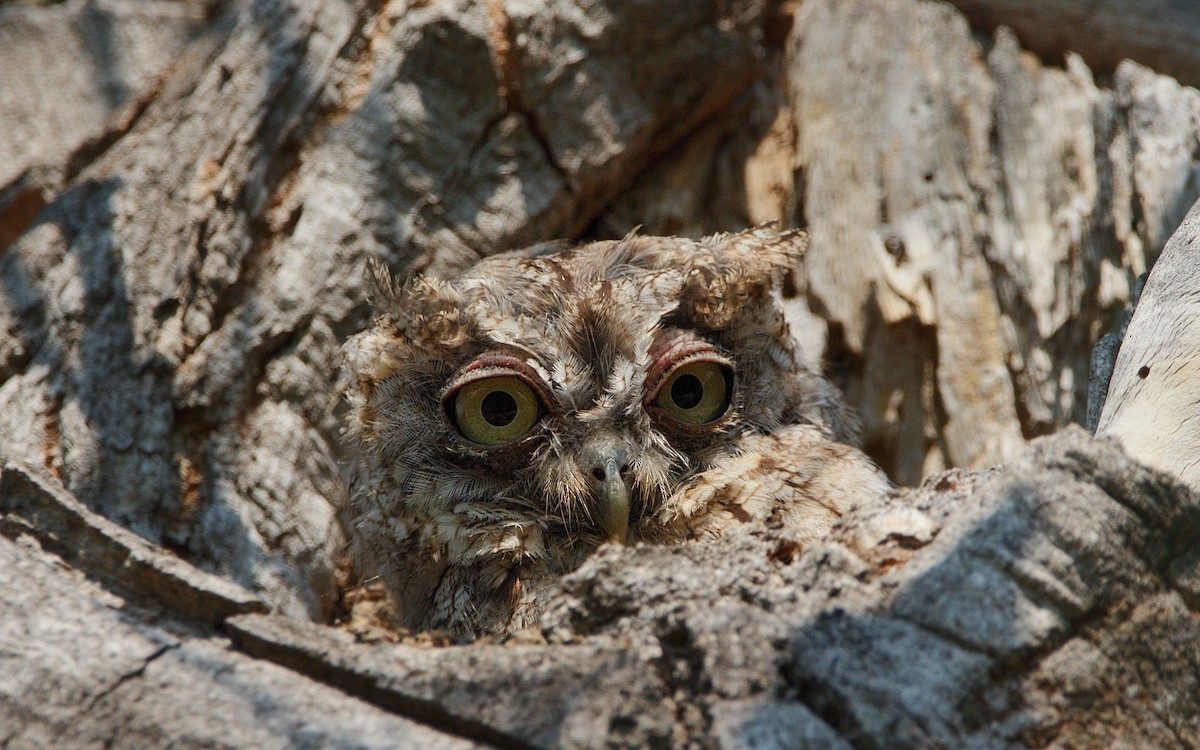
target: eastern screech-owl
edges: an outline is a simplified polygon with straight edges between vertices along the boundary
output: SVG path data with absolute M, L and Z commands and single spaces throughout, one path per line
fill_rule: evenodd
M 733 525 L 755 521 L 779 523 L 802 541 L 818 540 L 859 496 L 885 491 L 889 483 L 861 452 L 838 441 L 854 431 L 832 384 L 800 365 L 781 307 L 808 241 L 803 232 L 777 233 L 759 229 L 700 240 L 635 236 L 572 248 L 546 245 L 489 257 L 453 279 L 419 276 L 399 286 L 384 271 L 376 270 L 376 322 L 347 343 L 350 411 L 348 435 L 358 455 L 351 470 L 349 508 L 352 544 L 362 573 L 383 578 L 400 624 L 412 629 L 443 629 L 463 637 L 511 631 L 537 622 L 549 586 L 604 543 L 675 543 L 714 537 Z

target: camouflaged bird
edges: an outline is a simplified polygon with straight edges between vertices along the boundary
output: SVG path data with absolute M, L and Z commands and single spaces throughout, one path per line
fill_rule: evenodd
M 782 311 L 808 240 L 802 232 L 775 233 L 761 228 L 698 240 L 637 235 L 570 248 L 548 245 L 494 255 L 453 278 L 418 276 L 400 285 L 376 268 L 376 321 L 346 344 L 350 409 L 347 436 L 355 452 L 348 503 L 352 544 L 361 573 L 381 577 L 390 592 L 399 624 L 414 630 L 442 629 L 467 638 L 536 625 L 550 586 L 604 544 L 669 544 L 713 538 L 731 526 L 770 520 L 804 542 L 818 541 L 859 498 L 887 490 L 888 482 L 860 451 L 843 443 L 855 430 L 832 384 L 802 365 Z

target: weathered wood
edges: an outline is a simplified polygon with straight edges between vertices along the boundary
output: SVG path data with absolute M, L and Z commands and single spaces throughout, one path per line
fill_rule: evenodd
M 847 520 L 826 546 L 796 554 L 781 540 L 744 538 L 677 550 L 608 551 L 569 580 L 565 600 L 546 626 L 637 640 L 637 633 L 653 633 L 675 678 L 690 686 L 704 716 L 722 716 L 725 701 L 761 700 L 776 715 L 787 705 L 838 735 L 850 746 L 863 748 L 1059 746 L 1177 746 L 1200 738 L 1200 707 L 1192 692 L 1196 619 L 1192 541 L 1200 527 L 1200 504 L 1188 489 L 1129 461 L 1109 442 L 1091 442 L 1079 429 L 1042 441 L 1012 466 L 984 474 L 950 473 L 920 488 L 870 502 Z M 1175 663 L 1181 667 L 1164 676 L 1153 665 Z M 1144 645 L 1129 650 L 1141 633 Z
M 256 236 L 252 229 L 270 197 L 271 163 L 290 154 L 289 140 L 306 120 L 354 26 L 353 8 L 342 4 L 315 7 L 249 2 L 221 22 L 221 33 L 192 47 L 132 128 L 75 179 L 0 259 L 0 318 L 10 334 L 0 342 L 0 414 L 3 454 L 49 468 L 94 509 L 151 540 L 166 542 L 293 611 L 318 613 L 335 588 L 331 560 L 338 548 L 338 531 L 327 501 L 337 486 L 331 479 L 318 494 L 319 471 L 302 478 L 277 473 L 269 479 L 252 471 L 239 478 L 210 470 L 234 449 L 250 468 L 319 460 L 312 437 L 299 430 L 292 410 L 242 404 L 244 423 L 229 424 L 230 415 L 188 413 L 188 385 L 176 383 L 186 353 L 174 342 L 181 317 L 202 329 L 243 321 L 233 300 Z M 264 446 L 252 457 L 243 441 L 255 435 L 250 415 L 278 412 L 281 456 Z M 246 339 L 233 351 L 240 383 L 252 382 L 264 364 L 262 347 Z
M 539 635 L 459 646 L 354 642 L 347 632 L 277 615 L 235 614 L 221 623 L 232 643 L 154 604 L 159 592 L 86 581 L 5 516 L 0 553 L 0 654 L 11 663 L 0 674 L 0 738 L 12 747 L 177 743 L 181 746 L 282 747 L 303 735 L 341 746 L 386 746 L 388 742 L 467 746 L 437 730 L 495 746 L 559 748 L 683 746 L 869 748 L 965 747 L 1176 746 L 1200 741 L 1199 662 L 1200 494 L 1126 457 L 1112 440 L 1095 440 L 1077 429 L 1037 442 L 1012 465 L 982 473 L 951 471 L 922 485 L 869 500 L 848 516 L 825 543 L 805 549 L 780 531 L 748 527 L 708 544 L 605 548 L 564 582 Z M 66 548 L 113 529 L 82 509 L 83 525 L 34 530 Z M 28 491 L 19 508 L 29 518 L 59 512 L 63 493 L 42 482 Z M 127 543 L 115 533 L 106 544 Z
M 237 647 L 251 655 L 281 664 L 381 707 L 434 726 L 505 747 L 602 747 L 611 742 L 628 747 L 646 747 L 680 738 L 673 716 L 691 696 L 675 694 L 659 677 L 660 652 L 650 645 L 606 640 L 563 645 L 509 643 L 462 646 L 364 645 L 349 643 L 329 628 L 270 615 L 245 615 L 228 620 L 227 628 Z
M 182 15 L 153 35 L 139 15 L 161 6 L 106 1 L 0 7 L 0 67 L 7 81 L 39 80 L 81 114 L 0 181 L 0 456 L 25 463 L 0 475 L 0 746 L 526 746 L 931 747 L 1185 746 L 1199 743 L 1200 501 L 1191 490 L 1075 430 L 1022 448 L 1022 439 L 1081 417 L 1089 345 L 1121 315 L 1134 277 L 1151 264 L 1200 191 L 1200 93 L 1129 62 L 1096 76 L 1073 54 L 1060 66 L 1033 58 L 1010 32 L 982 33 L 944 3 L 904 0 L 654 3 L 572 3 L 231 0 L 212 19 Z M 711 544 L 605 549 L 566 582 L 540 633 L 509 642 L 449 647 L 363 643 L 319 624 L 336 598 L 343 534 L 337 522 L 339 401 L 335 379 L 341 339 L 364 321 L 361 263 L 374 256 L 402 271 L 451 268 L 486 253 L 550 237 L 647 230 L 702 234 L 779 217 L 818 236 L 794 323 L 812 361 L 829 361 L 866 417 L 868 446 L 905 482 L 949 464 L 1015 463 L 984 472 L 953 471 L 859 507 L 822 546 L 805 549 L 773 529 L 747 529 Z M 1189 450 L 1189 245 L 1200 226 L 1194 214 L 1163 257 L 1118 360 L 1100 430 L 1125 442 L 1135 456 L 1194 483 Z M 78 50 L 101 29 L 75 23 L 95 11 L 131 28 L 129 55 L 147 55 L 117 108 L 97 105 L 114 86 L 68 90 L 64 82 L 93 68 L 65 54 L 30 74 L 51 26 L 21 35 L 12 14 L 41 13 L 70 25 L 61 50 Z M 0 107 L 0 121 L 14 125 L 33 100 L 25 94 Z M 160 544 L 254 592 L 194 570 Z
M 1200 363 L 1200 304 L 1196 297 L 1196 285 L 1200 275 L 1200 202 L 1196 203 L 1151 272 L 1120 346 L 1096 434 L 1115 436 L 1136 459 L 1177 476 L 1192 486 L 1200 486 L 1200 461 L 1193 446 L 1200 445 L 1200 428 L 1197 387 L 1197 367 Z
M 25 532 L 38 539 L 42 547 L 60 556 L 74 567 L 119 589 L 130 589 L 175 613 L 216 624 L 233 615 L 266 611 L 266 606 L 258 597 L 224 578 L 204 573 L 120 526 L 91 512 L 52 480 L 27 467 L 9 463 L 0 474 L 0 532 L 11 538 Z
M 187 625 L 161 626 L 161 612 L 141 599 L 124 600 L 83 580 L 25 536 L 0 541 L 0 649 L 21 668 L 0 673 L 0 737 L 14 746 L 90 746 L 100 735 L 138 744 L 168 737 L 188 748 L 213 741 L 215 731 L 229 747 L 280 746 L 301 733 L 375 745 L 389 731 L 417 742 L 453 743 L 408 719 L 502 747 L 578 748 L 712 745 L 887 748 L 964 747 L 1175 746 L 1199 741 L 1200 558 L 1193 542 L 1200 533 L 1200 494 L 1131 460 L 1110 440 L 1095 441 L 1076 429 L 1041 441 L 1009 467 L 983 473 L 949 472 L 920 487 L 872 499 L 848 516 L 825 544 L 805 549 L 778 531 L 748 528 L 708 544 L 606 548 L 566 580 L 543 625 L 546 638 L 454 646 L 354 643 L 346 632 L 276 615 L 236 615 L 223 623 L 237 649 Z M 26 504 L 58 501 L 44 493 Z
M 1062 65 L 1047 64 L 1022 48 L 1007 29 L 984 36 L 946 3 L 816 0 L 799 4 L 787 46 L 770 57 L 771 76 L 741 99 L 728 120 L 715 123 L 650 170 L 600 225 L 612 236 L 638 215 L 648 231 L 704 234 L 767 218 L 748 211 L 748 195 L 786 195 L 775 213 L 809 229 L 814 241 L 807 262 L 807 303 L 820 317 L 797 317 L 812 359 L 825 360 L 864 419 L 864 445 L 896 480 L 910 484 L 946 465 L 983 466 L 1012 454 L 1026 438 L 1085 421 L 1091 345 L 1115 326 L 1129 300 L 1133 281 L 1148 268 L 1199 192 L 1200 94 L 1129 62 L 1097 80 L 1078 55 L 1067 55 Z
M 1134 65 L 1118 69 L 1112 90 L 1097 88 L 1077 59 L 1064 71 L 1040 66 L 1004 35 L 986 52 L 955 13 L 937 4 L 805 3 L 784 46 L 778 30 L 758 39 L 764 12 L 756 5 L 693 4 L 646 24 L 636 3 L 605 13 L 456 4 L 421 7 L 235 3 L 177 63 L 132 122 L 114 124 L 110 144 L 1 259 L 0 442 L 6 456 L 49 468 L 103 514 L 265 595 L 274 606 L 323 618 L 336 598 L 339 399 L 335 380 L 341 339 L 364 321 L 360 264 L 371 255 L 414 267 L 461 264 L 481 252 L 579 231 L 659 152 L 710 117 L 684 151 L 657 164 L 598 224 L 620 234 L 639 221 L 655 231 L 722 231 L 782 214 L 807 223 L 816 240 L 809 263 L 808 301 L 792 315 L 812 362 L 830 361 L 865 420 L 867 446 L 896 479 L 910 483 L 946 464 L 983 465 L 1013 451 L 1022 438 L 1083 417 L 1088 350 L 1128 299 L 1129 279 L 1146 266 L 1199 187 L 1191 158 L 1197 95 Z M 723 117 L 711 118 L 763 65 L 769 72 Z M 622 51 L 652 29 L 656 39 L 633 61 Z M 944 51 L 931 61 L 917 52 L 932 45 Z
M 1061 60 L 1069 52 L 1077 53 L 1093 68 L 1107 74 L 1116 69 L 1122 60 L 1131 59 L 1190 86 L 1200 86 L 1200 27 L 1197 23 L 1197 8 L 1193 0 L 1095 0 L 1088 2 L 1073 0 L 948 0 L 964 12 L 974 27 L 989 32 L 999 26 L 1006 26 L 1014 30 L 1024 46 L 1052 62 Z
M 412 746 L 450 749 L 480 747 L 474 742 L 442 733 L 373 707 L 281 667 L 237 653 L 220 636 L 180 619 L 180 610 L 158 608 L 154 596 L 119 595 L 88 580 L 8 523 L 0 547 L 0 744 L 9 749 L 133 747 L 226 748 L 291 748 L 302 746 L 348 748 Z M 95 548 L 95 534 L 111 534 L 112 528 L 93 516 L 89 532 L 67 528 L 37 533 L 62 535 L 57 542 Z M 25 498 L 22 512 L 58 512 L 61 498 L 42 492 Z M 202 572 L 176 570 L 177 581 L 204 579 Z M 106 538 L 109 546 L 125 545 L 124 534 Z
M 449 266 L 535 239 L 579 233 L 643 165 L 732 98 L 752 78 L 762 52 L 754 34 L 762 3 L 701 2 L 648 12 L 641 2 L 615 2 L 587 9 L 565 2 L 543 7 L 456 2 L 430 4 L 250 0 L 232 3 L 212 36 L 189 49 L 132 126 L 47 206 L 0 263 L 0 455 L 49 468 L 88 504 L 117 522 L 253 589 L 277 609 L 321 619 L 332 609 L 343 542 L 334 509 L 339 496 L 340 343 L 367 318 L 362 281 L 364 259 L 378 256 L 398 267 Z
M 5 81 L 0 94 L 0 212 L 0 252 L 22 232 L 62 185 L 131 126 L 155 91 L 154 85 L 191 38 L 205 32 L 214 3 L 207 0 L 149 0 L 75 0 L 47 5 L 8 3 L 0 6 L 0 73 Z

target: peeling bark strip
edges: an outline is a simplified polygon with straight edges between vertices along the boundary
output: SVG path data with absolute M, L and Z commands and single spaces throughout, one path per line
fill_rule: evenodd
M 393 748 L 398 746 L 460 750 L 489 747 L 446 735 L 368 705 L 286 669 L 232 651 L 226 638 L 181 620 L 179 610 L 165 609 L 134 591 L 129 599 L 102 589 L 41 548 L 28 536 L 0 537 L 0 651 L 6 664 L 0 675 L 0 744 L 7 748 L 73 748 L 120 747 L 233 748 L 283 750 L 301 745 L 337 748 Z M 44 494 L 30 504 L 57 501 Z
M 223 578 L 198 571 L 188 564 L 121 527 L 91 512 L 51 479 L 21 465 L 7 464 L 0 473 L 0 534 L 14 539 L 23 534 L 33 535 L 44 548 L 61 556 L 76 568 L 112 587 L 130 589 L 178 614 L 215 624 L 232 615 L 266 611 L 265 604 L 249 592 Z
M 1200 274 L 1200 202 L 1196 202 L 1180 229 L 1174 234 L 1149 277 L 1120 346 L 1096 434 L 1115 436 L 1136 459 L 1179 477 L 1193 487 L 1200 487 L 1200 424 L 1197 419 L 1200 354 L 1200 309 L 1195 290 Z
M 519 732 L 528 728 L 520 724 L 520 714 L 510 702 L 496 700 L 496 693 L 477 690 L 488 678 L 482 673 L 479 653 L 473 650 L 416 648 L 380 665 L 379 649 L 341 642 L 335 636 L 341 634 L 328 628 L 277 616 L 250 615 L 235 617 L 226 622 L 226 629 L 239 649 L 252 656 L 284 666 L 379 707 L 459 736 L 510 750 L 547 746 L 536 737 L 523 738 L 509 733 L 515 727 Z M 470 674 L 465 681 L 480 700 L 465 700 L 466 695 L 452 696 L 429 689 L 429 680 L 420 673 L 427 670 L 434 674 Z M 501 676 L 508 690 L 515 677 L 512 673 L 514 650 L 507 649 L 502 660 Z M 562 714 L 542 706 L 541 710 L 555 718 Z M 552 734 L 558 727 L 552 724 L 543 728 Z M 434 678 L 435 686 L 443 682 Z

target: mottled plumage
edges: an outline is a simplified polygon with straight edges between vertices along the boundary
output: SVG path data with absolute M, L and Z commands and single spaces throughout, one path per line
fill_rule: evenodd
M 489 257 L 453 279 L 419 276 L 398 287 L 384 272 L 377 272 L 376 321 L 347 344 L 350 411 L 348 436 L 358 455 L 352 468 L 349 511 L 355 556 L 364 575 L 380 575 L 391 593 L 399 623 L 413 629 L 441 628 L 462 636 L 506 632 L 537 622 L 547 586 L 578 565 L 602 543 L 673 543 L 714 537 L 733 524 L 771 519 L 805 541 L 818 540 L 858 497 L 887 489 L 886 479 L 859 451 L 842 443 L 854 430 L 835 390 L 825 379 L 801 366 L 780 307 L 808 241 L 802 232 L 779 234 L 761 229 L 698 240 L 635 236 L 573 248 L 542 246 Z

